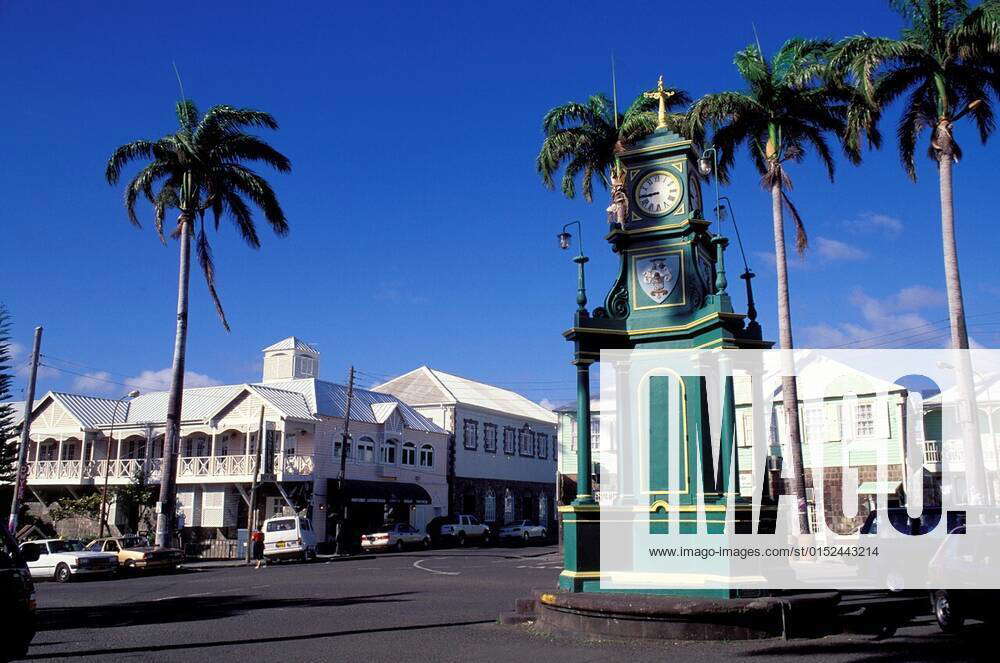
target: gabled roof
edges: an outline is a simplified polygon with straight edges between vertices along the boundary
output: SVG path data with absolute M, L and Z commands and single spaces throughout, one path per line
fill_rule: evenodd
M 399 404 L 394 402 L 372 403 L 371 408 L 377 422 L 381 424 L 386 422 L 397 408 Z
M 344 418 L 347 402 L 347 386 L 312 378 L 267 382 L 268 387 L 301 393 L 314 414 Z M 355 388 L 351 405 L 350 418 L 354 421 L 379 424 L 372 406 L 384 403 L 395 404 L 407 428 L 429 432 L 448 433 L 446 431 L 418 413 L 410 406 L 393 395 Z
M 975 401 L 979 404 L 987 403 L 994 404 L 1000 400 L 996 394 L 1000 394 L 997 388 L 1000 381 L 1000 373 L 989 373 L 983 374 L 975 373 L 973 377 Z M 940 406 L 943 402 L 956 403 L 960 398 L 958 384 L 949 387 L 942 392 L 924 400 L 924 405 L 935 405 Z
M 294 336 L 290 336 L 267 347 L 262 350 L 263 352 L 285 350 L 300 350 L 316 354 L 319 354 L 319 351 L 311 345 Z
M 501 388 L 422 366 L 378 386 L 374 390 L 395 395 L 410 405 L 451 404 L 459 403 L 555 424 L 557 418 L 554 413 L 518 393 Z

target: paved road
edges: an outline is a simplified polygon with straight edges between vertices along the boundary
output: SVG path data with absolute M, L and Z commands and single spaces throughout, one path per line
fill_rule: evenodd
M 945 636 L 927 622 L 903 629 L 894 638 L 877 642 L 866 636 L 841 636 L 812 641 L 740 643 L 625 643 L 589 642 L 541 634 L 532 627 L 504 627 L 495 623 L 499 611 L 512 609 L 514 599 L 528 595 L 532 588 L 552 588 L 559 570 L 559 557 L 554 547 L 425 551 L 327 563 L 275 565 L 258 571 L 250 568 L 212 568 L 167 575 L 68 584 L 38 583 L 41 628 L 29 653 L 29 659 L 51 660 L 236 661 L 425 661 L 512 661 L 540 659 L 548 663 L 563 661 L 705 661 L 709 660 L 792 661 L 805 656 L 829 661 L 972 660 L 987 641 L 985 628 L 975 624 L 960 638 Z

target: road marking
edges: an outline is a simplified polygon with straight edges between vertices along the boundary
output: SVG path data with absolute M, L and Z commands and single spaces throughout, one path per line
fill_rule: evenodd
M 440 558 L 423 559 L 415 561 L 412 565 L 415 568 L 435 574 L 454 576 L 461 574 L 457 571 L 444 571 L 427 568 L 421 565 L 424 561 L 431 561 L 431 559 L 446 559 L 445 558 Z
M 268 585 L 256 585 L 240 589 L 215 591 L 214 591 L 181 595 L 160 597 L 153 600 L 156 601 L 161 601 L 181 599 L 197 597 L 209 595 L 214 595 L 228 593 L 235 591 L 242 591 L 245 589 L 254 589 L 271 587 Z

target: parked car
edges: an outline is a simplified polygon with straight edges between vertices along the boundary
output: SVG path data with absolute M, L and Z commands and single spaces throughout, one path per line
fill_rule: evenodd
M 952 529 L 940 546 L 930 564 L 929 581 L 932 587 L 949 587 L 930 591 L 931 608 L 940 627 L 944 632 L 954 633 L 960 631 L 967 618 L 982 620 L 994 624 L 1000 623 L 1000 590 L 973 589 L 982 586 L 997 587 L 1000 582 L 1000 570 L 997 557 L 1000 546 L 1000 524 L 961 525 Z
M 113 554 L 117 557 L 120 569 L 127 572 L 157 570 L 174 570 L 184 559 L 184 553 L 178 548 L 157 548 L 150 546 L 147 540 L 134 534 L 125 536 L 97 539 L 88 543 L 86 549 L 92 551 L 99 551 Z
M 490 542 L 491 534 L 489 527 L 482 523 L 473 515 L 459 514 L 440 526 L 440 537 L 444 540 L 452 540 L 462 547 L 468 542 L 477 541 L 483 544 Z
M 502 541 L 512 541 L 519 540 L 526 543 L 533 539 L 546 539 L 548 535 L 546 528 L 528 520 L 521 520 L 507 524 L 500 528 L 498 532 L 498 538 Z
M 14 539 L 9 534 L 5 525 L 0 524 L 0 610 L 4 615 L 4 629 L 9 635 L 0 639 L 0 660 L 23 657 L 27 654 L 28 648 L 36 632 L 36 612 L 35 591 L 28 564 L 38 559 L 38 547 L 32 547 L 24 553 L 19 549 Z
M 292 558 L 306 561 L 316 558 L 316 538 L 311 526 L 309 519 L 303 517 L 289 516 L 273 517 L 265 521 L 262 528 L 264 535 L 264 556 L 269 559 L 288 559 Z
M 111 574 L 118 570 L 118 561 L 116 555 L 99 552 L 87 551 L 79 540 L 47 539 L 21 543 L 22 554 L 35 559 L 27 564 L 33 578 L 55 579 L 59 582 L 67 582 L 77 576 Z
M 431 540 L 429 535 L 406 523 L 397 523 L 393 524 L 387 524 L 373 532 L 361 536 L 361 544 L 362 550 L 386 549 L 394 549 L 401 552 L 408 547 L 421 547 L 426 548 L 430 547 Z

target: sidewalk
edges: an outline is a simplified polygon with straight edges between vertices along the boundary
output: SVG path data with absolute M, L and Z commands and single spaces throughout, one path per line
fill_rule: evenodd
M 393 557 L 403 555 L 411 556 L 416 552 L 442 557 L 457 555 L 468 555 L 472 553 L 479 556 L 498 556 L 527 559 L 541 557 L 555 553 L 552 549 L 530 551 L 514 548 L 443 548 L 414 551 L 399 552 L 379 552 L 376 557 Z M 202 560 L 196 559 L 182 563 L 179 568 L 186 569 L 209 569 L 248 566 L 247 561 L 240 559 Z M 317 554 L 315 562 L 345 562 L 375 559 L 376 555 L 369 553 L 339 557 L 332 554 Z

